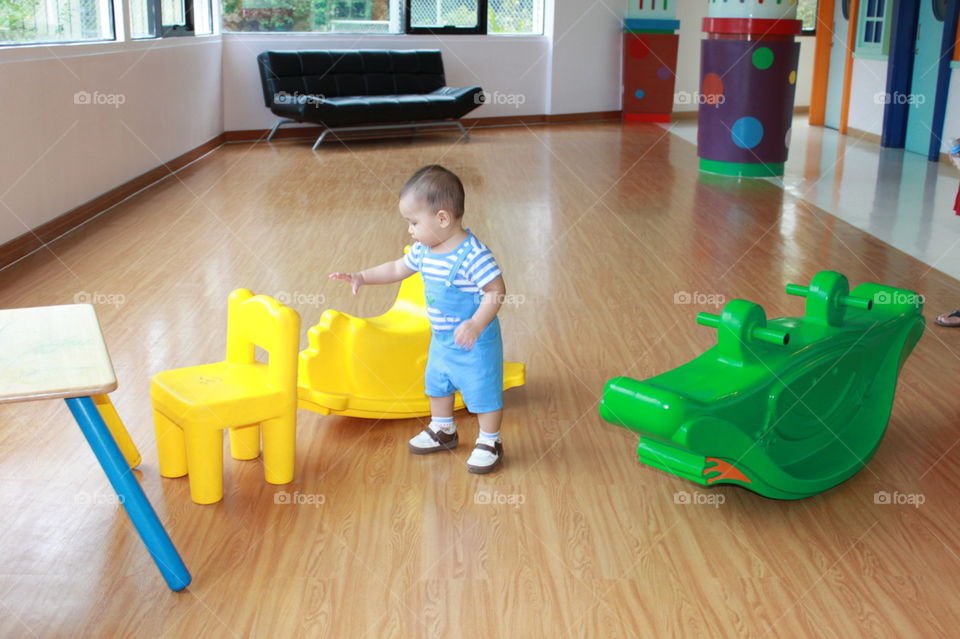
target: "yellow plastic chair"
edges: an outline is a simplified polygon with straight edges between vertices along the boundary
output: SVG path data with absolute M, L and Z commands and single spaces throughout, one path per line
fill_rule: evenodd
M 215 503 L 223 498 L 223 429 L 229 429 L 231 456 L 241 460 L 255 459 L 260 453 L 261 428 L 265 479 L 274 485 L 292 482 L 294 475 L 297 401 L 296 386 L 300 319 L 297 312 L 268 297 L 239 288 L 229 296 L 226 361 L 161 372 L 153 377 L 151 388 L 161 476 L 172 478 L 188 474 L 192 500 L 199 504 Z M 269 356 L 267 364 L 255 361 L 255 346 L 265 349 Z
M 430 414 L 429 400 L 424 394 L 424 376 L 431 332 L 425 305 L 423 279 L 416 273 L 402 281 L 396 301 L 385 314 L 370 318 L 358 318 L 333 310 L 325 310 L 318 323 L 308 330 L 308 346 L 299 355 L 299 406 L 318 413 L 381 419 L 401 419 Z M 525 371 L 523 363 L 504 362 L 504 390 L 525 384 Z M 455 410 L 465 407 L 458 391 L 455 396 Z

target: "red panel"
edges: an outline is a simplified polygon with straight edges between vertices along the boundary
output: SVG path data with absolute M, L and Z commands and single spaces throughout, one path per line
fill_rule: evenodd
M 724 18 L 703 18 L 703 31 L 707 33 L 732 34 L 748 34 L 757 36 L 772 35 L 800 35 L 802 28 L 802 22 L 797 20 L 755 19 Z
M 657 114 L 669 116 L 673 109 L 679 36 L 675 34 L 624 33 L 623 102 L 624 119 L 630 121 L 628 116 L 632 114 Z

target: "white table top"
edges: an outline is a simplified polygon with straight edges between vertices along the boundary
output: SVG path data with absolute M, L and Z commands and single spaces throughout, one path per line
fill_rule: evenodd
M 87 304 L 68 305 L 0 310 L 0 404 L 40 399 L 76 397 L 109 393 L 117 388 L 116 377 L 103 338 L 94 306 Z

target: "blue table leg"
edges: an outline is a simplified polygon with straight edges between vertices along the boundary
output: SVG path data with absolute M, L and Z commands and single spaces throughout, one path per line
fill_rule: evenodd
M 170 588 L 175 591 L 181 590 L 189 585 L 191 577 L 182 560 L 103 420 L 91 397 L 66 398 L 67 404 L 146 546 Z

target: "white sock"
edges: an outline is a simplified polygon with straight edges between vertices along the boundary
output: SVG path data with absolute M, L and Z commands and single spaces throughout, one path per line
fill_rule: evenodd
M 442 430 L 446 433 L 451 434 L 457 431 L 453 417 L 438 417 L 432 416 L 430 426 L 433 431 L 437 431 Z
M 488 433 L 480 429 L 479 434 L 479 439 L 482 439 L 485 444 L 491 445 L 495 444 L 495 442 L 499 440 L 500 436 L 500 430 L 495 433 Z

